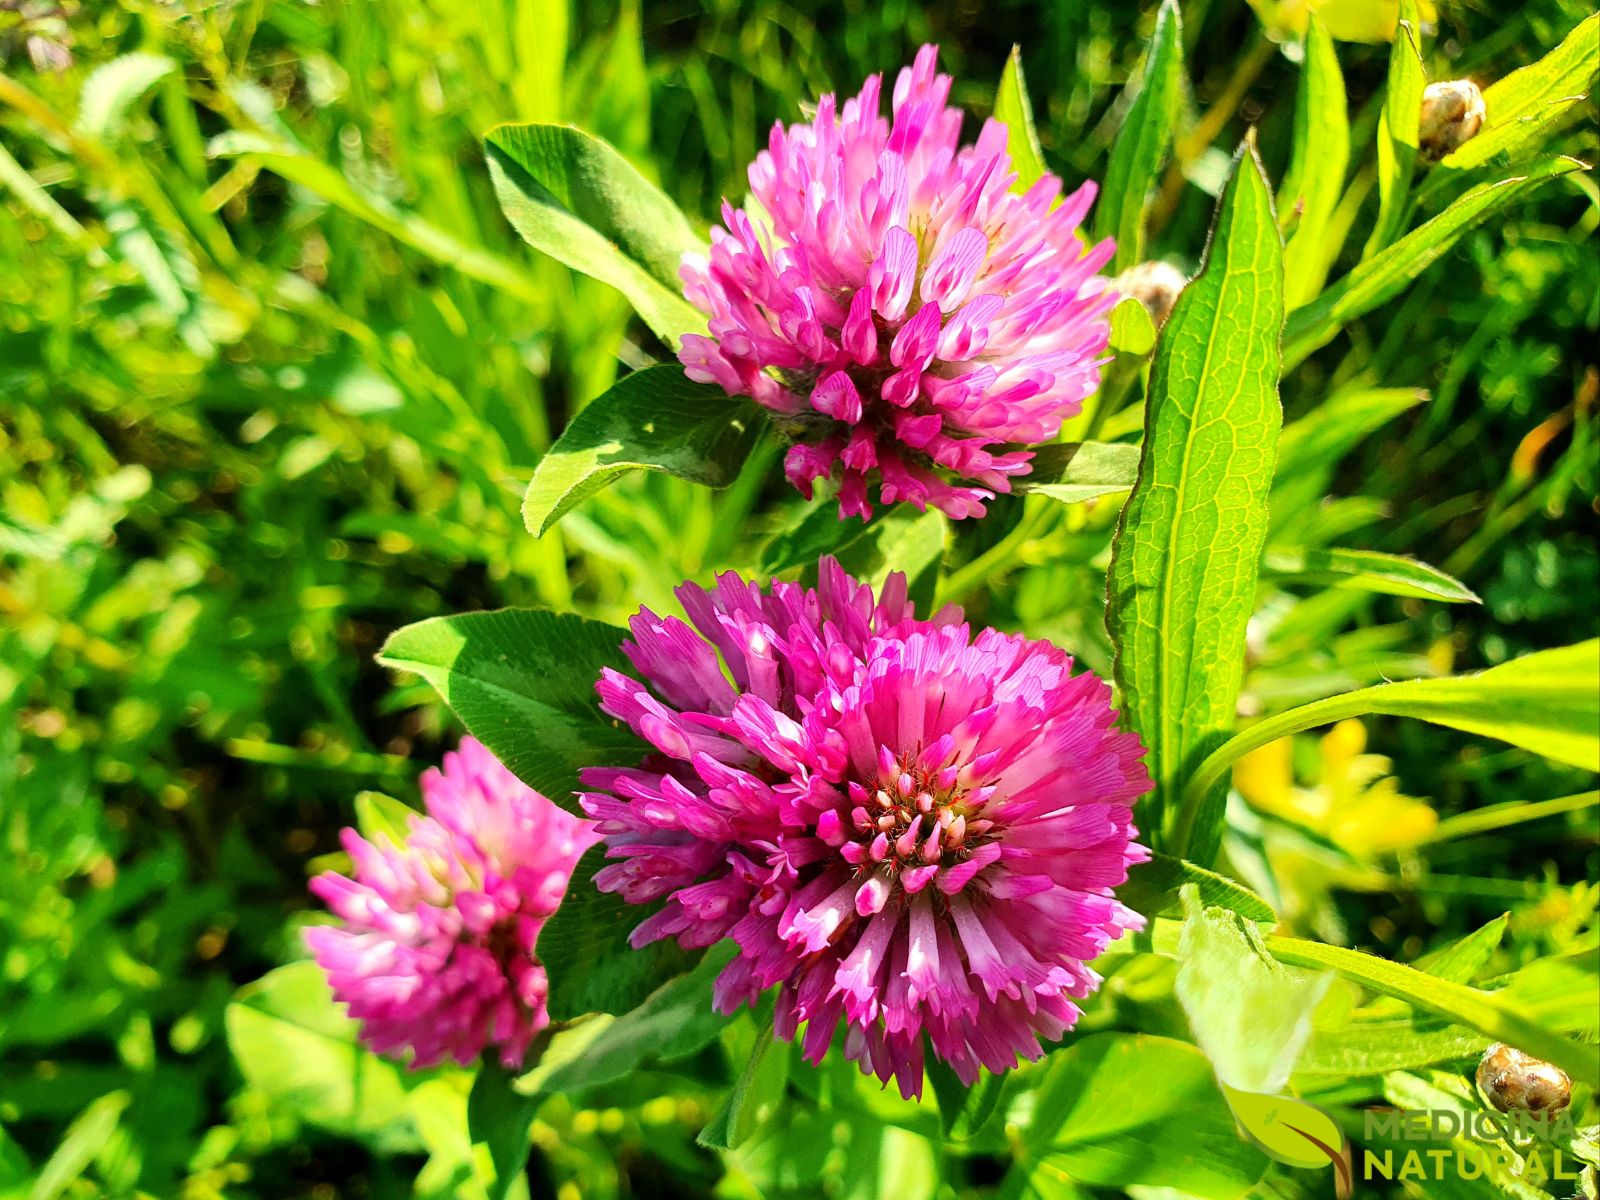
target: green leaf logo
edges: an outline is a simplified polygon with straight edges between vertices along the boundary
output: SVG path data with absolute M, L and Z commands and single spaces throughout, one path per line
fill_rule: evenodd
M 1332 1164 L 1336 1172 L 1339 1196 L 1349 1196 L 1352 1185 L 1351 1171 L 1344 1152 L 1345 1142 L 1342 1130 L 1329 1114 L 1315 1105 L 1289 1097 L 1240 1091 L 1223 1084 L 1222 1089 L 1237 1121 L 1253 1141 L 1272 1158 L 1295 1167 L 1313 1169 Z

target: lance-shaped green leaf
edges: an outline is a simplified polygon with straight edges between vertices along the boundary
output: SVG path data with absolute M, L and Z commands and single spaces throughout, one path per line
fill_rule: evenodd
M 1507 177 L 1478 185 L 1461 196 L 1444 211 L 1375 256 L 1368 258 L 1314 301 L 1290 313 L 1284 335 L 1284 366 L 1288 370 L 1331 339 L 1343 325 L 1390 299 L 1447 252 L 1462 235 L 1548 181 L 1583 168 L 1584 164 L 1572 158 L 1556 157 L 1540 161 Z
M 523 501 L 523 518 L 528 529 L 540 536 L 574 507 L 625 476 L 639 470 L 656 471 L 716 489 L 731 485 L 766 425 L 765 415 L 754 404 L 730 398 L 719 387 L 693 382 L 677 364 L 655 366 L 628 375 L 583 409 L 539 462 Z
M 1445 168 L 1469 169 L 1489 162 L 1502 152 L 1514 158 L 1539 148 L 1566 123 L 1577 116 L 1600 75 L 1600 14 L 1591 15 L 1579 24 L 1556 49 L 1537 62 L 1506 75 L 1483 92 L 1487 120 L 1476 136 L 1441 161 Z
M 633 929 L 662 905 L 633 905 L 618 895 L 597 890 L 592 878 L 606 863 L 604 846 L 597 846 L 587 851 L 576 867 L 560 907 L 539 932 L 538 953 L 549 979 L 548 1010 L 553 1020 L 568 1020 L 590 1012 L 627 1013 L 643 1005 L 658 988 L 692 968 L 699 956 L 679 948 L 671 938 L 634 948 L 628 942 Z
M 573 794 L 581 768 L 595 764 L 628 765 L 642 757 L 643 747 L 629 730 L 600 712 L 594 687 L 603 667 L 628 668 L 619 646 L 627 631 L 578 616 L 531 609 L 508 609 L 428 619 L 395 632 L 379 653 L 379 662 L 420 675 L 431 683 L 471 733 L 519 777 L 568 811 L 577 811 Z
M 1266 948 L 1279 963 L 1310 969 L 1334 971 L 1372 990 L 1471 1029 L 1561 1067 L 1575 1080 L 1600 1087 L 1600 1048 L 1563 1035 L 1546 1023 L 1528 1016 L 1515 993 L 1484 990 L 1437 978 L 1412 968 L 1350 949 L 1272 935 L 1265 940 Z M 1585 996 L 1592 1008 L 1592 985 Z
M 1600 639 L 1538 653 L 1474 674 L 1436 679 L 1417 679 L 1379 685 L 1314 702 L 1259 721 L 1214 750 L 1190 777 L 1185 790 L 1189 802 L 1211 790 L 1241 756 L 1282 737 L 1348 718 L 1379 714 L 1411 717 L 1497 739 L 1588 770 L 1600 770 Z
M 1393 241 L 1403 228 L 1419 144 L 1419 129 L 1422 99 L 1427 79 L 1420 55 L 1420 21 L 1416 0 L 1399 0 L 1399 21 L 1392 44 L 1385 97 L 1378 134 L 1378 178 L 1380 205 L 1377 221 L 1362 256 L 1367 259 Z
M 473 1083 L 467 1102 L 467 1122 L 470 1141 L 486 1150 L 493 1168 L 493 1179 L 485 1184 L 486 1200 L 506 1200 L 525 1168 L 531 1145 L 531 1128 L 541 1097 L 519 1092 L 513 1087 L 516 1073 L 500 1064 L 491 1054 L 486 1056 Z
M 1283 318 L 1282 248 L 1264 174 L 1252 150 L 1242 147 L 1219 207 L 1205 266 L 1182 294 L 1161 336 L 1152 370 L 1139 478 L 1119 520 L 1108 577 L 1108 628 L 1116 648 L 1115 671 L 1127 718 L 1144 740 L 1156 789 L 1139 816 L 1158 847 L 1206 866 L 1220 839 L 1220 828 L 1197 830 L 1192 850 L 1174 838 L 1176 797 L 1184 777 L 1231 731 L 1243 667 L 1244 634 L 1254 601 L 1281 410 L 1278 399 L 1279 335 Z
M 969 1139 L 983 1128 L 999 1108 L 1005 1081 L 1004 1076 L 983 1072 L 978 1082 L 970 1087 L 962 1082 L 949 1065 L 937 1057 L 930 1057 L 927 1063 L 927 1073 L 938 1103 L 941 1131 L 947 1139 L 959 1141 Z
M 1083 442 L 1054 444 L 1040 447 L 1032 461 L 1030 474 L 1015 481 L 1018 492 L 1036 492 L 1067 503 L 1078 502 L 1131 489 L 1136 482 L 1140 457 L 1139 447 L 1120 443 Z
M 1285 251 L 1285 306 L 1292 310 L 1314 298 L 1320 290 L 1338 246 L 1329 244 L 1328 227 L 1339 202 L 1349 157 L 1349 127 L 1346 93 L 1333 39 L 1322 22 L 1314 14 L 1309 17 L 1295 116 L 1293 148 L 1289 170 L 1280 197 L 1280 212 L 1298 210 L 1298 219 Z
M 1136 95 L 1110 153 L 1096 219 L 1098 237 L 1114 236 L 1118 247 L 1109 271 L 1121 271 L 1143 260 L 1144 218 L 1148 198 L 1173 137 L 1182 67 L 1181 19 L 1177 0 L 1163 0 Z
M 773 1116 L 780 1106 L 787 1081 L 790 1056 L 786 1048 L 775 1045 L 770 1018 L 762 1021 L 748 1060 L 721 1107 L 697 1136 L 700 1145 L 717 1150 L 729 1150 L 739 1145 Z
M 1444 571 L 1408 557 L 1367 550 L 1287 546 L 1268 546 L 1263 559 L 1263 574 L 1282 579 L 1316 582 L 1339 588 L 1455 603 L 1479 603 L 1479 596 Z
M 1008 147 L 1012 168 L 1018 176 L 1012 190 L 1025 193 L 1047 170 L 1037 134 L 1022 67 L 1020 47 L 1014 44 L 1002 74 L 992 114 L 1008 128 Z
M 669 342 L 704 327 L 704 317 L 684 300 L 677 273 L 683 253 L 704 247 L 674 203 L 605 142 L 567 125 L 500 125 L 484 137 L 490 173 L 502 207 L 513 226 L 530 245 L 553 258 L 622 292 L 655 332 Z

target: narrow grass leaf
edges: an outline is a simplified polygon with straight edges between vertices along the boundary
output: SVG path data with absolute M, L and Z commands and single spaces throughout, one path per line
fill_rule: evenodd
M 1178 0 L 1163 0 L 1143 69 L 1139 90 L 1112 148 L 1096 218 L 1097 236 L 1115 236 L 1117 247 L 1110 271 L 1119 272 L 1143 260 L 1144 219 L 1148 197 L 1173 138 L 1182 66 L 1182 31 Z
M 999 83 L 993 111 L 994 118 L 1006 125 L 1008 132 L 1008 147 L 1012 168 L 1018 176 L 1012 190 L 1025 193 L 1047 170 L 1035 126 L 1021 61 L 1021 47 L 1013 45 Z
M 1284 337 L 1284 366 L 1289 370 L 1331 339 L 1345 324 L 1390 299 L 1446 253 L 1467 232 L 1550 180 L 1585 168 L 1581 161 L 1557 156 L 1540 161 L 1509 176 L 1478 185 L 1460 197 L 1443 212 L 1376 255 L 1369 257 L 1314 301 L 1290 314 Z
M 1206 866 L 1220 839 L 1220 827 L 1196 832 L 1193 852 L 1185 848 L 1191 832 L 1174 828 L 1176 794 L 1184 777 L 1231 730 L 1243 666 L 1245 627 L 1253 608 L 1281 410 L 1277 395 L 1279 336 L 1282 320 L 1282 249 L 1264 174 L 1252 150 L 1242 147 L 1219 208 L 1204 269 L 1181 296 L 1161 335 L 1151 377 L 1139 477 L 1117 526 L 1108 584 L 1108 628 L 1116 648 L 1114 670 L 1128 721 L 1143 736 L 1156 789 L 1140 813 L 1140 825 L 1160 848 Z
M 1399 0 L 1399 21 L 1391 48 L 1384 107 L 1381 112 L 1377 143 L 1379 207 L 1376 223 L 1362 255 L 1367 260 L 1395 240 L 1404 225 L 1418 151 L 1421 108 L 1426 77 L 1420 54 L 1420 20 L 1416 0 Z
M 475 738 L 484 743 L 510 770 L 561 807 L 578 812 L 574 796 L 579 772 L 584 766 L 629 763 L 642 757 L 642 748 L 631 732 L 600 712 L 594 688 L 602 667 L 628 668 L 619 647 L 627 631 L 574 615 L 530 609 L 508 609 L 434 618 L 410 625 L 393 634 L 379 653 L 379 662 L 423 676 L 439 693 Z
M 1288 212 L 1298 211 L 1298 219 L 1285 250 L 1285 297 L 1288 310 L 1302 306 L 1319 293 L 1338 247 L 1329 243 L 1328 228 L 1339 201 L 1348 164 L 1350 132 L 1345 88 L 1333 39 L 1322 22 L 1314 14 L 1309 17 L 1296 109 L 1291 163 L 1279 202 L 1281 220 L 1289 221 Z
M 692 382 L 677 364 L 654 366 L 627 376 L 589 404 L 574 419 L 538 464 L 521 508 L 527 529 L 540 536 L 580 503 L 635 470 L 656 471 L 715 489 L 732 484 L 767 422 L 760 410 L 747 402 L 731 399 L 719 387 Z
M 1185 792 L 1190 800 L 1211 790 L 1240 757 L 1279 738 L 1352 717 L 1380 714 L 1411 717 L 1508 742 L 1556 760 L 1593 771 L 1600 770 L 1600 639 L 1532 654 L 1484 671 L 1462 676 L 1386 683 L 1310 703 L 1259 721 L 1215 750 L 1190 777 Z
M 1382 995 L 1407 1002 L 1415 1007 L 1476 1030 L 1494 1040 L 1502 1041 L 1563 1068 L 1574 1080 L 1600 1087 L 1600 1047 L 1582 1044 L 1525 1015 L 1514 997 L 1442 980 L 1406 966 L 1346 948 L 1279 936 L 1267 937 L 1265 947 L 1279 962 L 1304 968 L 1332 970 Z
M 1558 47 L 1543 58 L 1500 79 L 1483 91 L 1486 120 L 1478 134 L 1440 162 L 1444 168 L 1468 169 L 1488 163 L 1503 153 L 1515 160 L 1520 154 L 1537 151 L 1554 133 L 1581 113 L 1583 101 L 1591 94 L 1600 75 L 1600 14 L 1593 14 L 1574 28 Z
M 1441 570 L 1409 557 L 1365 550 L 1287 546 L 1268 546 L 1263 559 L 1263 574 L 1280 579 L 1318 583 L 1337 588 L 1455 603 L 1480 603 L 1480 598 L 1466 586 Z
M 683 253 L 704 247 L 677 207 L 609 145 L 579 130 L 561 125 L 500 125 L 485 136 L 489 168 L 500 203 L 512 225 L 536 249 L 621 291 L 656 333 L 673 344 L 684 333 L 704 328 L 704 319 L 683 297 L 677 272 Z
M 1277 916 L 1271 905 L 1247 887 L 1225 876 L 1187 861 L 1156 852 L 1149 861 L 1130 868 L 1126 882 L 1117 889 L 1117 899 L 1147 917 L 1181 916 L 1183 912 L 1181 897 L 1183 888 L 1188 884 L 1197 887 L 1200 899 L 1205 905 L 1230 910 L 1252 921 L 1276 922 Z

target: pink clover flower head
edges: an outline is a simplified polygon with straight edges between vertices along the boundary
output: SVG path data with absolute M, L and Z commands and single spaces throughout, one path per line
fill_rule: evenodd
M 581 799 L 613 859 L 594 876 L 597 887 L 639 904 L 665 902 L 631 934 L 636 947 L 669 936 L 691 949 L 732 937 L 739 952 L 716 981 L 716 1007 L 726 1013 L 777 986 L 776 1031 L 819 1063 L 842 1025 L 846 1055 L 908 1096 L 921 1094 L 925 1043 L 966 1082 L 1041 1055 L 1040 1039 L 1057 1040 L 1080 1016 L 1077 1005 L 1100 981 L 1086 963 L 1142 920 L 1112 893 L 1147 852 L 1134 842 L 1131 804 L 1151 786 L 1138 736 L 1117 730 L 1108 686 L 1050 643 L 985 629 L 974 634 L 953 605 L 929 620 L 916 619 L 903 575 L 890 575 L 879 596 L 824 558 L 815 590 L 776 581 L 767 590 L 727 573 L 709 590 L 685 583 L 677 592 L 689 621 L 639 611 L 624 649 L 643 682 L 608 669 L 597 684 L 603 710 L 630 725 L 653 749 L 641 765 L 586 769 Z
M 1015 192 L 1005 125 L 989 119 L 973 145 L 960 146 L 962 113 L 946 104 L 952 79 L 936 72 L 937 48 L 926 45 L 895 83 L 889 120 L 880 115 L 881 76 L 873 76 L 841 109 L 831 93 L 820 100 L 814 121 L 775 129 L 748 171 L 751 193 L 745 210 L 724 203 L 708 255 L 687 255 L 681 270 L 687 298 L 709 316 L 709 336 L 685 335 L 678 354 L 690 377 L 751 398 L 774 412 L 793 443 L 784 464 L 789 480 L 809 498 L 815 480 L 837 477 L 841 515 L 871 516 L 870 488 L 885 505 L 903 501 L 959 518 L 984 514 L 985 502 L 1031 468 L 1028 446 L 1050 440 L 1097 387 L 1114 296 L 1097 273 L 1111 258 L 1110 240 L 1088 249 L 1078 231 L 1097 190 L 1088 182 L 1057 204 L 1062 180 L 1046 173 L 1024 193 Z
M 317 876 L 309 886 L 343 923 L 308 927 L 304 937 L 338 1000 L 360 1024 L 362 1041 L 377 1054 L 409 1058 L 411 1067 L 424 1068 L 449 1060 L 468 1066 L 490 1045 L 507 1068 L 522 1065 L 534 1036 L 548 1024 L 546 973 L 534 954 L 539 930 L 557 909 L 578 858 L 596 839 L 589 822 L 567 813 L 517 778 L 480 743 L 467 736 L 439 768 L 424 772 L 420 782 L 428 815 L 412 815 L 404 843 L 365 840 L 355 829 L 344 829 L 340 837 L 354 864 L 353 879 L 331 871 Z

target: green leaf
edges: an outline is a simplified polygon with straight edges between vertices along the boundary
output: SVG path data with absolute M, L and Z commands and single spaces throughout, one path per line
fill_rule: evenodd
M 102 1152 L 115 1134 L 132 1099 L 128 1091 L 112 1091 L 89 1103 L 65 1130 L 57 1147 L 42 1167 L 26 1193 L 19 1189 L 6 1195 L 19 1197 L 25 1194 L 28 1200 L 55 1200 L 77 1181 Z
M 1062 1181 L 1124 1189 L 1131 1185 L 1170 1188 L 1203 1200 L 1239 1200 L 1263 1174 L 1268 1160 L 1236 1134 L 1234 1119 L 1205 1058 L 1197 1048 L 1180 1041 L 1138 1034 L 1106 1033 L 1087 1036 L 1052 1054 L 1023 1142 L 1033 1162 L 1022 1168 L 1048 1187 Z
M 1600 791 L 1590 791 L 1553 799 L 1534 802 L 1515 800 L 1447 816 L 1423 841 L 1424 845 L 1494 832 L 1532 821 L 1540 820 L 1600 805 Z
M 1040 447 L 1035 454 L 1030 473 L 1016 481 L 1017 492 L 1036 492 L 1067 503 L 1073 503 L 1132 489 L 1137 480 L 1140 456 L 1140 447 L 1119 443 L 1082 442 L 1053 444 Z
M 505 1068 L 491 1056 L 484 1060 L 473 1083 L 467 1102 L 467 1125 L 471 1142 L 487 1149 L 494 1171 L 494 1181 L 485 1188 L 486 1200 L 505 1200 L 514 1185 L 523 1175 L 531 1147 L 531 1127 L 542 1097 L 521 1094 L 513 1088 L 517 1072 Z
M 339 170 L 280 137 L 232 129 L 212 139 L 206 149 L 212 157 L 239 157 L 264 167 L 441 264 L 498 288 L 530 305 L 542 308 L 548 300 L 545 292 L 525 267 L 474 243 L 468 242 L 413 213 L 401 210 L 380 193 L 357 187 Z
M 1480 603 L 1480 597 L 1442 570 L 1408 557 L 1373 551 L 1335 548 L 1268 546 L 1263 559 L 1263 573 L 1269 576 L 1322 583 L 1332 587 L 1457 603 Z
M 1503 153 L 1515 159 L 1520 153 L 1537 150 L 1553 133 L 1582 112 L 1582 103 L 1592 91 L 1600 74 L 1600 13 L 1584 19 L 1557 48 L 1536 63 L 1524 67 L 1493 83 L 1483 93 L 1487 120 L 1477 135 L 1442 160 L 1442 167 L 1468 169 L 1484 164 Z
M 561 906 L 540 931 L 536 950 L 550 980 L 547 1007 L 553 1020 L 568 1020 L 592 1012 L 627 1013 L 645 1003 L 656 989 L 694 967 L 698 954 L 682 950 L 669 938 L 634 949 L 628 939 L 634 928 L 661 905 L 632 905 L 616 894 L 599 892 L 591 880 L 605 864 L 605 848 L 598 845 L 587 852 L 576 866 Z
M 356 1026 L 334 1003 L 320 967 L 306 960 L 276 969 L 257 982 L 242 987 L 226 1010 L 224 1021 L 231 1053 L 247 1083 L 284 1111 L 309 1124 L 360 1141 L 382 1152 L 407 1153 L 421 1149 L 409 1093 L 430 1076 L 411 1072 L 366 1050 L 358 1043 Z
M 132 107 L 148 91 L 178 67 L 174 59 L 163 55 L 132 51 L 97 66 L 84 81 L 80 95 L 79 110 L 76 126 L 79 131 L 96 139 L 108 139 L 120 132 Z
M 1282 737 L 1352 717 L 1380 714 L 1411 717 L 1502 740 L 1571 765 L 1600 771 L 1600 639 L 1535 654 L 1474 674 L 1434 679 L 1418 679 L 1377 685 L 1298 707 L 1257 722 L 1214 751 L 1189 778 L 1185 795 L 1191 801 L 1208 792 L 1241 756 Z
M 1312 300 L 1320 291 L 1338 246 L 1329 244 L 1328 227 L 1339 202 L 1349 158 L 1349 125 L 1346 94 L 1334 42 L 1322 21 L 1313 14 L 1308 19 L 1303 63 L 1296 108 L 1292 157 L 1279 202 L 1280 212 L 1298 210 L 1298 221 L 1285 249 L 1285 308 L 1295 309 Z
M 836 551 L 839 562 L 852 576 L 880 590 L 890 573 L 904 573 L 908 581 L 908 593 L 924 616 L 931 615 L 933 598 L 944 551 L 946 526 L 945 518 L 935 510 L 919 513 L 905 504 L 869 523 L 864 536 L 851 540 Z
M 1466 984 L 1473 979 L 1490 959 L 1502 941 L 1509 924 L 1509 914 L 1502 914 L 1477 930 L 1441 949 L 1416 961 L 1413 965 L 1431 975 L 1450 982 Z
M 790 1056 L 784 1049 L 775 1051 L 773 1030 L 769 1020 L 763 1020 L 749 1058 L 721 1107 L 697 1137 L 698 1144 L 711 1149 L 731 1151 L 773 1116 L 779 1106 L 786 1086 Z
M 928 1055 L 926 1072 L 938 1103 L 941 1132 L 947 1140 L 966 1141 L 982 1129 L 999 1108 L 1004 1086 L 1004 1077 L 983 1071 L 977 1083 L 970 1087 L 961 1081 L 952 1068 L 939 1057 Z
M 1107 626 L 1117 650 L 1113 668 L 1128 719 L 1144 740 L 1157 790 L 1141 805 L 1140 822 L 1157 847 L 1206 865 L 1220 841 L 1220 828 L 1178 829 L 1174 802 L 1183 776 L 1230 731 L 1243 668 L 1245 627 L 1252 610 L 1267 519 L 1266 501 L 1281 413 L 1277 392 L 1278 338 L 1282 320 L 1282 250 L 1263 171 L 1252 150 L 1242 147 L 1220 205 L 1204 269 L 1184 290 L 1163 330 L 1152 370 L 1138 480 L 1118 522 L 1109 574 Z
M 733 483 L 767 421 L 755 405 L 728 397 L 719 387 L 692 382 L 679 365 L 654 366 L 626 376 L 579 413 L 537 465 L 522 505 L 526 528 L 540 536 L 574 507 L 633 471 L 652 470 L 715 489 Z
M 1332 970 L 1382 995 L 1398 999 L 1457 1024 L 1475 1029 L 1492 1040 L 1503 1041 L 1560 1067 L 1576 1080 L 1600 1087 L 1600 1047 L 1574 1041 L 1524 1014 L 1515 998 L 1438 979 L 1412 968 L 1345 948 L 1278 936 L 1267 937 L 1266 948 L 1279 962 L 1304 968 Z M 1586 998 L 1592 1004 L 1592 988 Z
M 1290 314 L 1284 333 L 1284 366 L 1287 371 L 1332 339 L 1343 325 L 1392 298 L 1432 264 L 1444 255 L 1462 235 L 1550 180 L 1583 168 L 1583 164 L 1574 159 L 1557 157 L 1540 161 L 1514 175 L 1473 187 L 1442 212 L 1380 253 L 1369 257 L 1315 300 Z
M 681 334 L 704 329 L 704 317 L 685 301 L 677 273 L 683 254 L 703 249 L 703 244 L 676 206 L 608 144 L 569 126 L 532 124 L 496 126 L 485 137 L 489 169 L 500 203 L 512 225 L 532 247 L 622 292 L 657 334 L 674 345 Z
M 1202 905 L 1197 890 L 1184 890 L 1185 919 L 1180 945 L 1175 991 L 1199 1044 L 1225 1086 L 1252 1093 L 1275 1093 L 1283 1089 L 1312 1030 L 1312 1014 L 1333 980 L 1330 974 L 1313 975 L 1283 966 L 1271 957 L 1256 925 L 1230 910 Z
M 1182 68 L 1182 23 L 1177 0 L 1163 0 L 1143 69 L 1139 89 L 1111 151 L 1096 219 L 1097 236 L 1114 236 L 1118 247 L 1108 272 L 1120 272 L 1144 259 L 1144 219 L 1147 201 L 1173 137 Z
M 1404 225 L 1413 174 L 1419 151 L 1419 124 L 1426 77 L 1420 54 L 1420 20 L 1415 0 L 1399 0 L 1399 21 L 1391 48 L 1385 99 L 1378 135 L 1378 179 L 1380 206 L 1377 221 L 1362 255 L 1367 260 L 1395 240 Z
M 393 798 L 375 791 L 361 791 L 355 798 L 354 805 L 357 829 L 368 841 L 379 845 L 381 838 L 396 846 L 403 846 L 409 834 L 412 819 L 419 815 L 416 810 Z
M 1450 1022 L 1420 1014 L 1396 1019 L 1352 1021 L 1331 1029 L 1315 1029 L 1295 1066 L 1295 1078 L 1334 1077 L 1343 1080 L 1463 1058 L 1479 1054 L 1490 1040 L 1484 1035 Z
M 578 812 L 573 795 L 583 766 L 634 764 L 643 756 L 644 748 L 629 730 L 600 712 L 594 688 L 603 667 L 628 668 L 620 649 L 625 630 L 573 615 L 530 609 L 508 609 L 428 619 L 395 632 L 379 653 L 379 662 L 423 676 L 439 693 L 469 731 L 519 777 L 563 808 Z
M 992 115 L 1008 128 L 1008 148 L 1012 169 L 1018 175 L 1012 190 L 1025 193 L 1047 171 L 1038 138 L 1021 62 L 1020 46 L 1014 45 L 1007 59 L 998 88 Z
M 1252 921 L 1275 922 L 1278 916 L 1267 902 L 1248 888 L 1220 874 L 1187 861 L 1159 853 L 1153 853 L 1150 861 L 1131 867 L 1126 882 L 1116 890 L 1118 900 L 1147 917 L 1182 915 L 1181 890 L 1187 883 L 1197 886 L 1202 903 L 1230 910 Z
M 712 948 L 692 971 L 660 985 L 642 1004 L 610 1021 L 598 1036 L 588 1043 L 583 1054 L 559 1066 L 540 1081 L 539 1091 L 544 1094 L 578 1091 L 623 1078 L 648 1061 L 669 1061 L 692 1053 L 713 1040 L 730 1019 L 713 1010 L 714 979 L 733 957 L 736 949 L 730 941 Z
M 1123 296 L 1112 310 L 1109 347 L 1114 353 L 1141 358 L 1149 353 L 1154 347 L 1158 331 L 1150 313 L 1143 302 L 1133 296 Z
M 1291 484 L 1305 474 L 1318 473 L 1321 479 L 1364 438 L 1417 405 L 1428 401 L 1428 392 L 1413 388 L 1355 388 L 1341 391 L 1319 404 L 1304 416 L 1285 425 L 1280 439 L 1274 482 L 1279 485 Z

